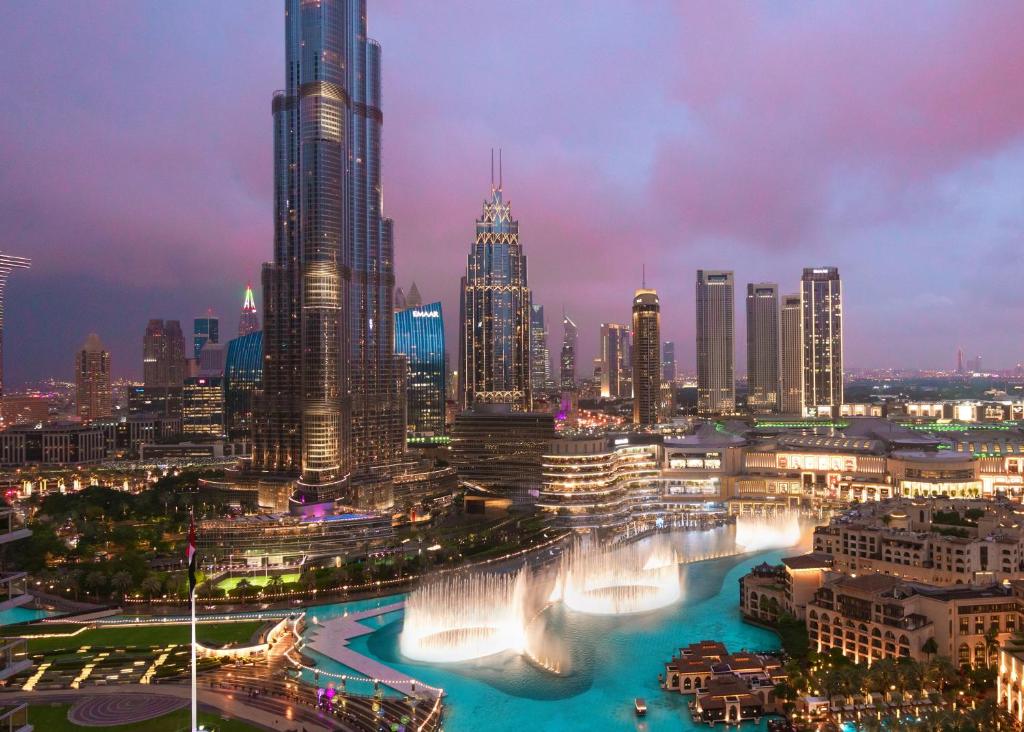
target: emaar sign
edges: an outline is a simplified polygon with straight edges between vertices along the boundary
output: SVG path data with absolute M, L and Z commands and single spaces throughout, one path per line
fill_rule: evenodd
M 413 310 L 411 315 L 415 318 L 440 318 L 440 311 L 429 311 Z

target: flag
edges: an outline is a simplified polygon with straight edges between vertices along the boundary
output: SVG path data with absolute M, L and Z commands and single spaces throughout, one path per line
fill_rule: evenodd
M 194 515 L 190 515 L 190 522 L 188 535 L 187 554 L 187 558 L 189 581 L 189 590 L 190 598 L 194 595 L 196 584 L 196 535 L 194 519 Z

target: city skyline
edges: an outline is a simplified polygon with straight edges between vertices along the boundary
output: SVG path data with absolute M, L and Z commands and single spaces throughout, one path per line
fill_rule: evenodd
M 531 290 L 555 313 L 564 305 L 580 326 L 580 364 L 596 354 L 599 323 L 626 321 L 625 302 L 640 273 L 607 265 L 624 246 L 648 263 L 649 283 L 663 294 L 662 337 L 676 342 L 681 373 L 694 370 L 693 315 L 686 285 L 697 267 L 732 269 L 738 282 L 771 281 L 793 293 L 803 266 L 836 265 L 846 284 L 845 362 L 851 367 L 954 367 L 957 346 L 989 368 L 1012 368 L 1024 351 L 1014 340 L 978 331 L 974 323 L 1019 317 L 1024 310 L 1006 279 L 1019 262 L 1020 194 L 1014 185 L 1024 119 L 1024 102 L 993 90 L 1013 86 L 1007 64 L 1021 8 L 998 6 L 968 15 L 965 5 L 947 5 L 921 27 L 913 7 L 870 6 L 858 14 L 838 7 L 774 13 L 764 6 L 745 7 L 740 24 L 719 23 L 716 9 L 651 4 L 629 18 L 570 5 L 548 12 L 552 23 L 531 24 L 540 6 L 512 8 L 505 29 L 489 28 L 471 4 L 439 8 L 376 3 L 374 35 L 386 47 L 385 84 L 389 91 L 388 210 L 396 222 L 396 276 L 415 279 L 456 313 L 459 270 L 466 240 L 458 221 L 477 204 L 487 149 L 503 145 L 508 189 L 523 223 L 523 243 L 533 256 Z M 9 228 L 4 249 L 33 259 L 33 268 L 10 280 L 8 293 L 8 379 L 13 385 L 38 376 L 70 376 L 69 355 L 93 329 L 111 350 L 115 378 L 141 375 L 137 334 L 153 316 L 190 321 L 209 306 L 223 317 L 235 314 L 242 282 L 255 280 L 273 235 L 266 212 L 272 200 L 266 90 L 280 86 L 282 15 L 277 5 L 229 3 L 216 6 L 124 4 L 110 26 L 84 34 L 83 8 L 55 14 L 47 3 L 0 10 L 2 59 L 23 58 L 26 73 L 13 80 L 13 109 L 0 124 L 11 146 L 2 207 Z M 643 104 L 618 116 L 599 115 L 589 92 L 597 50 L 633 34 L 648 38 L 648 46 L 625 57 L 608 82 L 610 94 L 640 80 Z M 483 109 L 468 93 L 478 73 L 456 63 L 468 53 L 492 59 L 495 34 L 531 30 L 529 48 L 509 48 L 509 100 Z M 759 120 L 765 101 L 785 91 L 791 115 L 756 132 L 720 109 L 728 98 Z M 45 56 L 27 30 L 44 18 L 66 51 L 85 61 L 71 68 Z M 67 120 L 46 120 L 58 68 L 77 92 Z M 429 24 L 452 50 L 428 55 L 415 29 Z M 616 141 L 633 122 L 642 123 L 646 143 L 628 154 Z M 530 83 L 553 51 L 565 70 L 539 87 Z M 559 50 L 557 28 L 570 21 L 581 30 L 571 50 Z M 536 114 L 554 94 L 579 102 L 555 116 Z M 680 60 L 679 70 L 636 74 L 667 53 Z M 197 30 L 193 54 L 183 55 L 172 39 L 186 27 Z M 819 63 L 789 65 L 781 37 Z M 189 88 L 171 115 L 158 89 Z M 454 152 L 426 143 L 442 132 L 461 140 Z M 737 364 L 746 364 L 744 319 L 737 318 Z M 242 54 L 252 59 L 244 74 L 222 60 Z M 211 84 L 199 91 L 184 83 L 201 69 Z M 128 85 L 141 90 L 133 108 L 116 91 Z M 759 59 L 773 73 L 758 81 L 748 71 Z M 116 189 L 91 175 L 107 165 Z M 722 56 L 737 40 L 747 41 L 745 54 Z M 843 70 L 826 84 L 820 68 Z M 163 142 L 150 149 L 153 130 Z

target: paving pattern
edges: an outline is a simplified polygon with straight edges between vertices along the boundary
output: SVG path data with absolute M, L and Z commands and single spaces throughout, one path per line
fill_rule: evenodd
M 74 724 L 83 726 L 104 727 L 139 723 L 183 708 L 189 705 L 189 700 L 175 697 L 137 694 L 110 695 L 96 696 L 78 701 L 68 712 L 68 720 Z

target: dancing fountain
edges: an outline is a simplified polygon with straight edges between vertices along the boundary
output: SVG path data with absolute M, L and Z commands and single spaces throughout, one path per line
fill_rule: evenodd
M 737 547 L 746 553 L 778 548 L 788 548 L 800 543 L 803 534 L 798 513 L 787 511 L 769 515 L 739 516 L 736 521 L 735 540 Z

